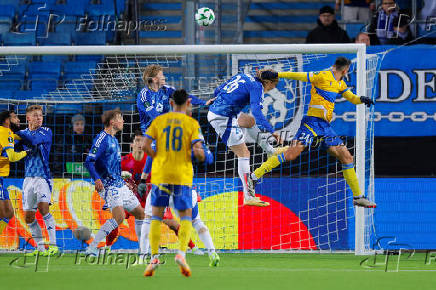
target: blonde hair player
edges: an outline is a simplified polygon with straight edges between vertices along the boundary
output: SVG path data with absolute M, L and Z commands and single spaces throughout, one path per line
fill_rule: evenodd
M 25 178 L 23 182 L 23 208 L 26 222 L 29 228 L 33 238 L 37 244 L 37 249 L 31 253 L 25 254 L 29 256 L 36 255 L 41 252 L 45 256 L 58 254 L 59 250 L 56 244 L 56 238 L 55 221 L 49 210 L 52 188 L 52 182 L 49 164 L 49 158 L 52 142 L 52 133 L 51 129 L 43 126 L 43 110 L 41 106 L 37 105 L 32 105 L 26 108 L 26 119 L 28 123 L 28 128 L 17 132 L 17 133 L 24 145 L 32 149 L 31 154 L 28 154 L 25 159 Z M 41 229 L 35 217 L 36 210 L 39 210 L 43 218 L 49 237 L 49 247 L 46 251 L 43 239 Z

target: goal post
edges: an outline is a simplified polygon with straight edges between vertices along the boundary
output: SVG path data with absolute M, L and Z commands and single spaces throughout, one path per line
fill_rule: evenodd
M 187 86 L 191 93 L 202 98 L 212 98 L 214 90 L 220 83 L 238 72 L 252 73 L 263 67 L 270 67 L 279 70 L 324 70 L 333 64 L 328 55 L 352 55 L 352 83 L 358 96 L 366 95 L 373 98 L 377 66 L 377 56 L 367 56 L 365 44 L 265 44 L 259 45 L 164 45 L 110 46 L 72 46 L 0 47 L 0 80 L 22 62 L 27 64 L 44 56 L 68 56 L 68 60 L 76 60 L 83 56 L 101 56 L 94 67 L 79 77 L 38 96 L 17 99 L 0 96 L 0 106 L 16 106 L 35 102 L 48 105 L 53 112 L 59 107 L 72 104 L 70 114 L 78 104 L 84 106 L 77 113 L 83 113 L 97 130 L 99 124 L 98 114 L 106 108 L 119 106 L 128 117 L 127 128 L 120 139 L 124 155 L 129 149 L 127 136 L 139 128 L 135 99 L 143 84 L 141 79 L 142 71 L 147 64 L 161 64 L 168 75 L 168 83 L 178 88 Z M 239 203 L 240 191 L 237 170 L 237 158 L 220 143 L 215 133 L 207 123 L 204 110 L 200 108 L 196 113 L 205 136 L 214 153 L 216 160 L 215 164 L 206 169 L 198 167 L 196 171 L 197 187 L 204 201 L 199 205 L 205 222 L 210 229 L 218 248 L 236 250 L 347 250 L 359 255 L 371 253 L 371 241 L 373 234 L 373 210 L 353 208 L 349 190 L 342 178 L 340 165 L 323 153 L 309 152 L 294 163 L 267 176 L 273 182 L 261 182 L 261 191 L 273 192 L 269 187 L 277 180 L 283 193 L 271 194 L 267 196 L 278 203 L 273 206 L 281 213 L 259 209 L 260 215 L 256 216 L 256 209 L 248 211 Z M 268 107 L 263 109 L 266 116 L 278 124 L 275 129 L 291 132 L 286 141 L 291 139 L 308 107 L 310 83 L 287 81 L 267 97 Z M 364 105 L 357 105 L 355 111 L 355 128 L 349 148 L 355 156 L 355 165 L 361 191 L 374 198 L 373 173 L 373 129 L 371 113 Z M 251 169 L 258 167 L 267 157 L 258 146 L 250 143 Z M 93 216 L 75 213 L 59 215 L 65 229 L 70 225 L 77 226 L 83 219 Z M 290 195 L 301 195 L 294 201 L 300 204 L 283 217 L 282 213 L 294 200 L 288 200 Z M 262 229 L 255 229 L 257 218 L 267 220 L 268 234 L 262 234 Z M 55 114 L 49 118 L 54 125 L 65 129 L 65 122 Z M 353 231 L 353 245 L 345 243 L 342 231 Z M 81 187 L 80 192 L 90 191 L 89 183 L 78 182 L 72 187 Z M 81 196 L 75 193 L 65 199 L 77 208 L 74 197 Z M 59 185 L 60 197 L 72 188 Z M 276 225 L 276 213 L 286 225 Z M 269 240 L 264 243 L 247 242 L 248 239 Z M 223 214 L 231 204 L 232 210 L 229 218 Z M 317 187 L 309 194 L 304 192 L 312 186 Z M 95 231 L 98 223 L 88 222 Z M 279 116 L 273 111 L 279 104 Z M 15 172 L 11 172 L 14 177 L 23 177 Z M 65 217 L 76 220 L 70 224 Z M 290 219 L 295 215 L 298 222 Z M 300 227 L 306 228 L 304 235 Z M 195 62 L 194 67 L 188 62 Z

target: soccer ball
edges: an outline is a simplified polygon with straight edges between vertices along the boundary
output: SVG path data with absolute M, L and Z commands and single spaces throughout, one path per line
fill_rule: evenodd
M 82 241 L 86 241 L 90 239 L 91 237 L 91 230 L 88 228 L 84 226 L 78 226 L 73 232 L 74 237 L 79 240 Z
M 211 25 L 214 21 L 215 20 L 215 16 L 213 10 L 209 8 L 205 7 L 201 8 L 199 8 L 195 14 L 195 19 L 198 25 L 203 26 L 207 26 Z

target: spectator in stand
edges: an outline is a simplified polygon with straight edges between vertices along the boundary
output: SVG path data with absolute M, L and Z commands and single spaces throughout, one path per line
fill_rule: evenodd
M 66 150 L 64 151 L 67 155 L 67 160 L 65 161 L 72 162 L 83 162 L 84 158 L 83 157 L 85 153 L 88 153 L 90 148 L 92 144 L 92 136 L 85 133 L 85 126 L 86 122 L 84 116 L 80 114 L 76 114 L 71 118 L 72 126 L 72 132 L 66 135 L 65 138 Z
M 377 11 L 373 16 L 368 32 L 370 33 L 371 41 L 372 44 L 388 44 L 390 39 L 395 35 L 393 20 L 399 16 L 399 9 L 396 4 L 395 0 L 382 0 L 382 4 Z
M 369 22 L 371 14 L 371 10 L 375 10 L 375 3 L 371 0 L 343 0 L 344 2 L 343 14 L 342 15 L 342 20 L 347 21 L 354 21 Z M 340 11 L 341 5 L 341 0 L 336 0 L 336 12 Z
M 410 29 L 410 19 L 408 16 L 400 15 L 400 17 L 396 17 L 393 21 L 394 28 L 395 34 L 392 38 L 389 39 L 389 44 L 398 45 L 411 44 L 412 41 L 413 43 L 414 38 Z
M 368 34 L 369 33 L 361 32 L 357 35 L 357 36 L 355 40 L 355 43 L 364 43 L 367 45 L 365 46 L 370 46 L 370 38 Z
M 317 21 L 318 25 L 316 28 L 310 31 L 306 39 L 306 43 L 349 43 L 350 40 L 347 34 L 343 29 L 339 27 L 337 22 L 335 19 L 335 13 L 333 8 L 329 6 L 325 6 L 320 9 L 319 18 Z

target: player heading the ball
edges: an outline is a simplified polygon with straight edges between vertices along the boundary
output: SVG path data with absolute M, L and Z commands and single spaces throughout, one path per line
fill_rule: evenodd
M 265 139 L 259 138 L 260 129 L 270 133 L 280 143 L 280 137 L 274 133 L 274 129 L 264 116 L 262 112 L 262 105 L 264 93 L 269 91 L 275 88 L 278 82 L 278 76 L 270 77 L 262 76 L 262 72 L 269 71 L 272 75 L 277 74 L 272 70 L 259 70 L 254 78 L 250 75 L 241 73 L 234 76 L 217 88 L 214 93 L 216 98 L 213 104 L 209 107 L 209 111 L 207 116 L 209 122 L 221 139 L 238 157 L 238 174 L 243 184 L 244 200 L 244 205 L 257 206 L 268 206 L 269 203 L 262 201 L 256 196 L 254 191 L 250 191 L 247 183 L 250 173 L 250 152 L 245 143 L 245 137 L 241 127 L 247 128 L 247 132 L 262 148 L 269 155 L 278 154 L 284 149 L 280 148 L 274 149 Z M 253 117 L 247 114 L 241 112 L 249 104 Z
M 318 72 L 277 72 L 266 71 L 262 72 L 262 77 L 271 78 L 287 78 L 300 81 L 309 82 L 312 84 L 311 93 L 311 98 L 307 115 L 303 117 L 300 127 L 295 136 L 291 146 L 283 153 L 277 156 L 272 156 L 251 174 L 248 184 L 253 191 L 257 180 L 277 166 L 284 162 L 294 160 L 309 146 L 314 142 L 318 142 L 321 147 L 327 149 L 328 153 L 337 158 L 342 163 L 342 172 L 345 179 L 352 191 L 354 199 L 353 202 L 355 206 L 370 208 L 375 208 L 376 204 L 369 201 L 360 191 L 358 180 L 354 168 L 353 157 L 331 126 L 330 124 L 333 114 L 336 97 L 342 96 L 350 102 L 357 105 L 362 103 L 369 107 L 375 103 L 369 98 L 364 96 L 360 97 L 352 93 L 345 83 L 343 79 L 348 73 L 351 61 L 344 57 L 338 57 L 332 67 L 332 69 Z
M 146 133 L 145 151 L 148 155 L 153 157 L 153 163 L 151 171 L 151 177 L 152 189 L 151 194 L 152 216 L 150 231 L 150 241 L 152 260 L 144 272 L 144 276 L 152 276 L 159 265 L 159 257 L 158 253 L 161 230 L 161 224 L 165 208 L 169 206 L 169 199 L 173 198 L 175 207 L 178 211 L 180 216 L 179 245 L 178 253 L 175 258 L 175 262 L 180 266 L 181 273 L 188 278 L 191 274 L 191 270 L 185 259 L 185 255 L 192 228 L 192 196 L 193 168 L 191 158 L 191 150 L 198 161 L 204 161 L 205 157 L 202 145 L 203 137 L 200 132 L 199 123 L 194 119 L 186 115 L 187 109 L 192 105 L 185 90 L 176 90 L 172 96 L 171 104 L 174 111 L 159 116 L 153 120 Z M 154 140 L 156 144 L 156 151 L 151 147 Z

